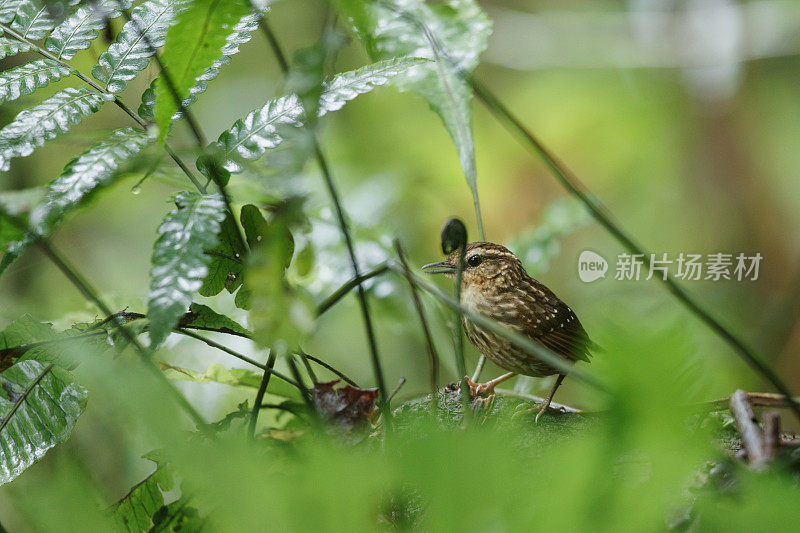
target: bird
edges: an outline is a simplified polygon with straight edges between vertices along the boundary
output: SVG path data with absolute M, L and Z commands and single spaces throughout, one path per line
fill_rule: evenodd
M 460 295 L 462 305 L 469 310 L 486 316 L 538 343 L 571 364 L 580 361 L 590 362 L 591 351 L 595 347 L 574 311 L 543 284 L 527 274 L 520 260 L 507 247 L 489 242 L 472 242 L 465 246 Z M 472 398 L 492 395 L 496 386 L 518 374 L 535 377 L 542 377 L 557 374 L 556 380 L 546 400 L 542 403 L 536 416 L 536 423 L 548 408 L 557 390 L 565 378 L 564 373 L 516 346 L 501 336 L 474 322 L 464 315 L 463 322 L 468 339 L 486 358 L 509 372 L 485 383 L 476 383 L 466 376 Z M 455 280 L 462 251 L 461 247 L 448 255 L 448 260 L 424 265 L 421 270 L 430 274 L 444 274 Z

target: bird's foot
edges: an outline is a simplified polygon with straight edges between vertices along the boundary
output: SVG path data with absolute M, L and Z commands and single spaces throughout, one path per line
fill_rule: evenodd
M 551 410 L 561 413 L 567 412 L 563 406 L 559 406 L 556 408 L 550 407 L 550 400 L 544 400 L 539 406 L 533 407 L 528 407 L 529 404 L 523 403 L 518 404 L 512 417 L 513 418 L 520 416 L 524 416 L 529 414 L 536 413 L 535 419 L 535 423 L 537 423 L 544 412 Z
M 484 383 L 477 383 L 473 381 L 466 375 L 464 378 L 469 388 L 470 394 L 470 400 L 474 400 L 478 398 L 489 398 L 494 396 L 494 388 L 497 384 L 492 382 Z

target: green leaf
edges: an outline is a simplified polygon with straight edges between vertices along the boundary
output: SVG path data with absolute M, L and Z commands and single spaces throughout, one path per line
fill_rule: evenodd
M 70 69 L 51 59 L 39 59 L 18 67 L 0 73 L 0 104 L 15 100 L 24 95 L 32 94 L 37 89 L 70 75 Z
M 205 522 L 196 508 L 190 504 L 185 498 L 182 498 L 162 507 L 152 517 L 153 525 L 148 533 L 171 532 L 191 533 L 203 530 Z
M 472 94 L 471 88 L 463 77 L 463 73 L 469 73 L 477 66 L 480 54 L 486 49 L 492 23 L 475 0 L 448 0 L 436 3 L 429 3 L 422 0 L 388 0 L 372 3 L 345 0 L 342 4 L 358 27 L 360 37 L 364 40 L 368 51 L 373 60 L 407 56 L 424 57 L 434 61 L 416 66 L 394 81 L 401 90 L 409 90 L 421 95 L 440 116 L 453 140 L 477 210 L 478 211 L 477 178 L 471 120 L 470 102 Z M 478 212 L 478 222 L 482 226 Z
M 0 23 L 4 23 L 6 24 L 12 21 L 17 13 L 23 5 L 29 3 L 31 0 L 0 0 Z
M 105 84 L 107 90 L 116 93 L 123 91 L 129 81 L 135 78 L 138 73 L 146 68 L 150 57 L 155 54 L 155 49 L 165 44 L 168 28 L 174 23 L 176 15 L 185 10 L 188 2 L 184 0 L 150 0 L 132 9 L 131 20 L 124 25 L 116 40 L 100 57 L 92 72 L 94 77 Z
M 87 392 L 84 388 L 75 383 L 68 372 L 53 365 L 30 360 L 16 364 L 0 374 L 0 485 L 14 479 L 43 456 L 51 447 L 68 440 L 77 419 L 85 409 Z
M 291 94 L 270 100 L 262 107 L 252 111 L 243 119 L 237 120 L 230 129 L 222 133 L 217 142 L 218 147 L 222 150 L 226 159 L 225 168 L 231 172 L 241 172 L 241 166 L 230 158 L 236 155 L 249 160 L 256 160 L 263 156 L 266 150 L 275 148 L 284 140 L 279 130 L 282 126 L 298 127 L 303 125 L 303 108 L 297 95 Z M 378 62 L 347 73 L 337 75 L 325 84 L 320 100 L 319 116 L 340 109 L 348 102 L 360 95 L 369 92 L 376 87 L 387 84 L 390 80 L 408 69 L 426 61 L 418 58 L 404 58 Z
M 182 381 L 189 381 L 197 383 L 206 383 L 213 382 L 236 387 L 259 388 L 263 375 L 262 371 L 255 372 L 250 370 L 236 368 L 228 369 L 219 364 L 212 364 L 203 373 L 193 370 L 177 366 L 162 361 L 158 363 L 167 378 Z M 286 382 L 273 376 L 269 385 L 269 393 L 273 395 L 288 398 L 300 398 L 298 389 Z
M 18 5 L 16 15 L 11 24 L 11 28 L 22 36 L 30 40 L 38 40 L 44 38 L 47 33 L 54 28 L 57 22 L 52 15 L 55 6 L 51 6 L 44 2 L 33 0 L 29 0 Z M 73 0 L 70 4 L 78 3 Z
M 113 183 L 119 168 L 146 147 L 152 140 L 145 130 L 134 128 L 124 128 L 115 131 L 107 138 L 99 142 L 68 163 L 63 173 L 50 184 L 44 201 L 31 212 L 30 221 L 32 228 L 42 235 L 49 235 L 68 213 L 88 202 L 99 190 Z
M 88 48 L 94 40 L 104 28 L 106 20 L 110 20 L 119 17 L 122 9 L 129 9 L 131 4 L 131 0 L 103 0 L 98 2 L 94 2 L 89 5 L 79 7 L 76 12 L 65 20 L 52 31 L 44 43 L 45 48 L 59 58 L 66 60 L 73 58 L 78 51 Z
M 0 130 L 0 170 L 7 171 L 10 167 L 10 159 L 28 156 L 38 147 L 62 133 L 66 133 L 71 127 L 80 123 L 82 119 L 97 111 L 106 102 L 112 99 L 110 95 L 99 94 L 88 88 L 69 88 L 62 90 L 34 107 L 20 112 L 12 123 Z
M 187 314 L 181 317 L 179 325 L 182 327 L 203 330 L 213 331 L 231 334 L 250 338 L 253 334 L 235 321 L 224 315 L 218 313 L 209 307 L 202 304 L 192 303 Z
M 239 52 L 239 46 L 249 41 L 252 36 L 252 32 L 258 28 L 258 22 L 262 14 L 254 13 L 243 17 L 226 37 L 226 41 L 221 50 L 221 56 L 213 62 L 211 66 L 195 79 L 195 85 L 190 88 L 189 95 L 182 101 L 184 108 L 188 107 L 196 101 L 199 95 L 207 89 L 208 83 L 217 77 L 221 68 L 230 63 L 230 56 L 234 55 Z M 155 117 L 156 84 L 159 80 L 154 80 L 150 87 L 144 91 L 138 113 L 144 120 L 153 121 Z M 171 120 L 178 120 L 181 116 L 181 111 L 176 111 Z
M 119 167 L 143 149 L 152 139 L 142 130 L 131 128 L 125 128 L 116 131 L 71 161 L 65 168 L 64 172 L 49 185 L 47 194 L 43 201 L 32 210 L 30 217 L 30 225 L 39 235 L 48 236 L 61 223 L 67 214 L 88 202 L 98 191 L 112 183 L 117 174 Z M 20 237 L 9 249 L 0 264 L 0 274 L 33 243 L 32 237 L 25 238 Z
M 16 55 L 16 54 L 29 51 L 33 48 L 29 44 L 10 39 L 4 37 L 0 37 L 0 59 Z
M 255 338 L 259 343 L 274 350 L 280 355 L 295 346 L 314 328 L 315 314 L 310 298 L 298 288 L 290 284 L 285 276 L 286 269 L 291 261 L 294 249 L 294 243 L 289 230 L 289 214 L 281 212 L 272 217 L 264 232 L 263 237 L 258 246 L 251 250 L 244 286 L 240 291 L 247 289 L 252 295 L 252 306 L 251 317 Z
M 42 323 L 26 314 L 9 324 L 0 334 L 0 372 L 17 361 L 34 360 L 47 363 L 52 362 L 64 368 L 71 368 L 77 365 L 79 358 L 89 350 L 101 353 L 110 347 L 107 330 L 98 328 L 90 329 L 92 325 L 76 324 L 64 331 L 55 331 L 50 323 Z
M 242 283 L 240 275 L 243 268 L 243 262 L 247 252 L 245 245 L 237 228 L 235 220 L 231 214 L 226 211 L 226 217 L 222 224 L 218 244 L 214 249 L 206 249 L 205 253 L 209 256 L 208 274 L 198 292 L 202 295 L 208 297 L 217 295 L 225 288 L 232 294 Z
M 139 533 L 150 530 L 153 525 L 153 521 L 156 514 L 165 504 L 164 492 L 169 492 L 175 488 L 176 482 L 172 468 L 167 464 L 161 461 L 157 461 L 156 470 L 132 488 L 125 496 L 112 506 L 110 510 L 115 520 L 122 530 L 132 533 Z
M 207 249 L 213 249 L 217 244 L 221 224 L 225 217 L 225 204 L 220 194 L 200 195 L 183 192 L 175 198 L 178 208 L 170 212 L 158 229 L 159 237 L 154 246 L 148 308 L 148 316 L 150 320 L 150 340 L 153 348 L 159 346 L 177 324 L 181 316 L 185 314 L 191 303 L 192 294 L 200 288 L 208 272 L 209 256 L 203 252 Z
M 155 122 L 159 128 L 159 141 L 163 142 L 167 136 L 173 115 L 179 108 L 178 101 L 182 101 L 190 95 L 190 90 L 197 84 L 197 78 L 207 71 L 222 55 L 222 49 L 235 26 L 249 11 L 249 2 L 245 0 L 196 0 L 190 8 L 177 17 L 177 23 L 168 31 L 165 48 L 161 58 L 173 87 L 169 87 L 163 75 L 156 84 Z

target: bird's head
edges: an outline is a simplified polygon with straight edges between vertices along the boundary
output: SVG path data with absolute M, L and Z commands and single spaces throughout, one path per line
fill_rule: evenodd
M 501 245 L 487 242 L 474 242 L 467 244 L 462 275 L 462 288 L 475 287 L 479 288 L 500 287 L 512 284 L 526 274 L 521 263 L 511 251 Z M 432 274 L 442 273 L 455 279 L 460 253 L 460 249 L 449 255 L 447 260 L 426 265 L 422 267 L 423 271 Z

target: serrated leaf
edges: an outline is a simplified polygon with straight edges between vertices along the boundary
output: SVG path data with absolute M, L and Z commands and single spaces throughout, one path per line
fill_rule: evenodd
M 177 484 L 171 466 L 158 460 L 156 470 L 134 486 L 127 494 L 110 508 L 113 517 L 122 530 L 132 533 L 139 533 L 150 530 L 153 525 L 153 519 L 158 511 L 166 504 L 163 492 L 168 492 L 174 489 Z
M 55 27 L 57 21 L 53 16 L 54 11 L 60 8 L 65 8 L 71 5 L 77 4 L 79 0 L 70 0 L 59 4 L 43 2 L 36 0 L 29 0 L 19 4 L 10 28 L 29 40 L 38 40 L 44 38 L 47 33 Z
M 131 0 L 103 0 L 89 5 L 79 7 L 76 12 L 65 20 L 54 29 L 44 43 L 44 47 L 59 58 L 67 60 L 73 58 L 78 51 L 88 48 L 104 27 L 105 21 L 119 17 L 122 9 L 129 9 L 131 4 Z
M 163 142 L 169 131 L 172 117 L 179 108 L 178 102 L 189 96 L 191 88 L 195 86 L 197 78 L 213 66 L 214 62 L 220 58 L 228 35 L 234 30 L 234 26 L 249 12 L 249 2 L 244 0 L 195 0 L 191 7 L 177 17 L 177 23 L 169 30 L 164 51 L 161 57 L 172 84 L 171 88 L 162 76 L 156 84 L 155 122 L 159 128 L 159 141 Z
M 17 361 L 34 360 L 47 363 L 53 362 L 62 367 L 69 368 L 76 366 L 79 355 L 83 355 L 87 349 L 103 351 L 110 347 L 106 330 L 100 329 L 88 331 L 88 325 L 77 324 L 64 331 L 55 331 L 50 323 L 42 323 L 26 314 L 9 324 L 0 334 L 0 372 Z
M 245 369 L 234 368 L 228 369 L 220 364 L 211 364 L 204 372 L 200 372 L 186 368 L 177 366 L 162 361 L 158 363 L 167 378 L 182 381 L 191 381 L 197 383 L 204 383 L 213 382 L 235 387 L 259 388 L 263 375 L 262 370 L 257 372 Z M 283 380 L 275 378 L 270 380 L 269 394 L 289 398 L 300 398 L 298 389 Z
M 131 20 L 124 25 L 117 38 L 101 56 L 92 71 L 94 77 L 105 84 L 107 90 L 113 93 L 121 92 L 138 73 L 146 68 L 150 57 L 156 53 L 155 49 L 164 45 L 169 27 L 174 24 L 176 15 L 186 9 L 188 2 L 184 0 L 150 0 L 135 7 L 131 13 Z
M 15 100 L 21 96 L 31 94 L 37 89 L 70 75 L 70 69 L 51 59 L 39 59 L 18 67 L 0 73 L 0 104 Z
M 0 130 L 0 170 L 7 171 L 10 167 L 10 160 L 17 157 L 24 157 L 31 154 L 36 148 L 59 135 L 68 131 L 71 127 L 80 123 L 82 119 L 99 110 L 103 103 L 113 99 L 110 95 L 100 94 L 88 88 L 70 88 L 62 90 L 39 104 L 18 114 L 13 122 Z
M 248 160 L 256 160 L 263 156 L 266 150 L 275 148 L 284 140 L 278 129 L 282 127 L 300 127 L 303 123 L 303 107 L 297 95 L 291 94 L 268 101 L 263 107 L 252 111 L 243 119 L 237 120 L 230 129 L 220 135 L 217 144 L 227 159 L 224 167 L 231 172 L 241 172 L 241 166 L 231 159 L 236 154 Z M 320 99 L 319 116 L 341 109 L 347 102 L 380 86 L 387 84 L 391 79 L 412 67 L 427 60 L 416 58 L 403 58 L 383 61 L 335 76 L 325 84 Z
M 68 372 L 53 365 L 30 360 L 15 364 L 0 374 L 0 485 L 14 479 L 43 456 L 51 448 L 69 438 L 77 419 L 85 409 L 87 393 L 85 389 L 76 383 Z
M 217 245 L 221 224 L 225 217 L 225 202 L 220 194 L 200 195 L 181 192 L 176 198 L 178 208 L 170 212 L 158 229 L 159 237 L 155 244 L 152 259 L 151 282 L 149 294 L 148 313 L 150 320 L 150 339 L 152 348 L 159 346 L 177 324 L 181 316 L 185 314 L 191 303 L 192 294 L 199 289 L 208 272 L 209 257 L 203 250 L 212 249 Z
M 0 23 L 8 23 L 12 21 L 23 4 L 30 2 L 30 0 L 0 0 Z
M 227 35 L 226 41 L 221 50 L 222 55 L 204 72 L 196 78 L 195 85 L 190 88 L 189 95 L 181 102 L 185 108 L 196 102 L 198 96 L 206 90 L 209 82 L 217 77 L 221 68 L 231 62 L 230 56 L 234 55 L 239 52 L 239 46 L 249 41 L 252 37 L 252 32 L 258 28 L 258 23 L 261 13 L 254 13 L 243 17 L 233 28 L 232 32 Z M 143 92 L 142 99 L 138 112 L 140 117 L 148 121 L 153 121 L 155 117 L 154 112 L 156 96 L 155 87 L 159 80 L 154 80 L 150 87 Z M 172 116 L 172 120 L 177 120 L 182 116 L 180 111 L 176 111 Z
M 226 211 L 226 217 L 222 224 L 218 244 L 214 249 L 208 249 L 204 252 L 209 256 L 208 274 L 198 292 L 206 297 L 218 295 L 225 287 L 231 294 L 242 284 L 240 274 L 243 268 L 243 261 L 247 251 L 232 215 Z
M 370 55 L 374 60 L 405 56 L 424 57 L 434 61 L 428 64 L 419 65 L 396 79 L 395 84 L 402 90 L 409 90 L 421 95 L 440 116 L 453 140 L 477 210 L 478 201 L 474 146 L 472 133 L 470 102 L 472 94 L 471 88 L 463 77 L 463 73 L 469 73 L 477 66 L 480 54 L 486 49 L 492 23 L 475 0 L 448 0 L 438 3 L 429 3 L 422 0 L 388 0 L 372 3 L 361 0 L 343 2 L 356 24 Z
M 181 317 L 179 324 L 181 327 L 195 329 L 219 332 L 231 334 L 249 338 L 253 334 L 248 330 L 235 321 L 224 315 L 219 314 L 211 308 L 202 304 L 192 303 L 187 314 Z
M 107 138 L 99 142 L 68 163 L 63 173 L 50 184 L 44 201 L 31 212 L 30 221 L 32 228 L 42 235 L 48 235 L 63 219 L 68 213 L 84 204 L 102 188 L 111 184 L 120 166 L 144 149 L 152 140 L 145 130 L 134 128 L 124 128 L 115 131 Z
M 48 236 L 63 220 L 67 214 L 86 203 L 99 191 L 112 183 L 120 166 L 141 151 L 152 139 L 142 130 L 131 128 L 125 128 L 116 131 L 71 161 L 65 168 L 64 172 L 50 184 L 45 199 L 32 209 L 29 219 L 31 228 L 41 236 Z M 32 237 L 22 238 L 21 234 L 18 239 L 10 244 L 0 264 L 0 274 L 33 243 Z
M 11 39 L 0 37 L 0 59 L 13 56 L 19 53 L 29 51 L 32 49 L 31 45 Z

